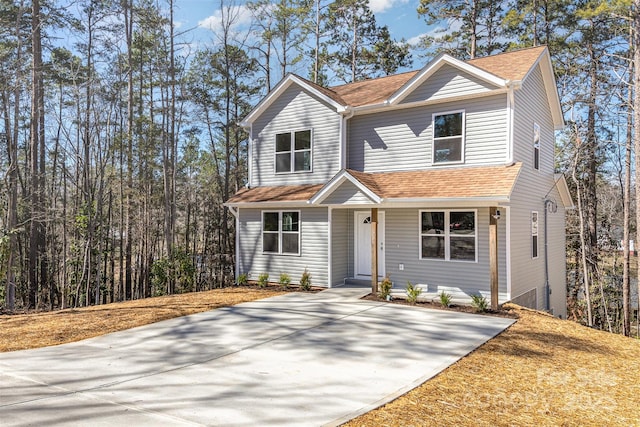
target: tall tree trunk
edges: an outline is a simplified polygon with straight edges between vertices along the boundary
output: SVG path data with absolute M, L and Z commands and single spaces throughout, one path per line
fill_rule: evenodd
M 631 114 L 633 102 L 633 65 L 630 60 L 629 67 L 629 82 L 627 96 L 627 108 L 630 113 L 627 118 L 626 140 L 625 147 L 624 181 L 623 208 L 623 310 L 622 333 L 626 336 L 630 336 L 630 248 L 630 210 L 631 188 L 631 160 L 633 129 L 633 123 Z M 633 47 L 633 27 L 630 26 L 629 37 L 629 46 Z
M 41 31 L 41 16 L 39 0 L 32 0 L 32 58 L 31 129 L 30 151 L 31 161 L 31 183 L 30 187 L 31 217 L 29 260 L 29 286 L 28 301 L 30 307 L 37 308 L 38 292 L 46 286 L 46 264 L 44 258 L 44 251 L 46 247 L 45 234 L 43 229 L 44 215 L 43 202 L 44 174 L 44 100 Z
M 634 75 L 633 79 L 634 83 L 634 103 L 634 129 L 635 169 L 636 210 L 636 224 L 640 224 L 640 186 L 640 156 L 640 62 L 640 25 L 640 0 L 634 0 L 633 4 L 634 48 L 633 52 L 634 66 Z M 638 301 L 638 314 L 640 318 L 640 256 L 637 257 L 638 267 L 637 271 Z M 635 244 L 637 248 L 640 243 L 640 227 L 636 227 L 637 229 Z M 637 328 L 637 335 L 640 336 L 640 319 L 636 318 Z
M 133 71 L 133 7 L 132 0 L 124 0 L 125 31 L 126 35 L 128 68 L 127 71 L 127 156 L 127 171 L 126 175 L 127 183 L 125 203 L 126 205 L 126 236 L 124 263 L 125 276 L 124 291 L 124 299 L 129 300 L 133 298 L 132 286 L 133 282 L 132 275 L 132 255 L 133 209 L 132 204 L 133 182 L 133 130 L 134 120 L 133 116 L 134 102 Z

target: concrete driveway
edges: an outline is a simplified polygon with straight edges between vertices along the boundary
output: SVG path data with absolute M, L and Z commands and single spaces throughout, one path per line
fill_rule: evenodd
M 369 292 L 365 289 L 337 288 L 314 294 L 294 293 L 170 320 L 75 343 L 34 350 L 0 353 L 0 422 L 1 426 L 84 425 L 170 426 L 187 425 L 262 426 L 307 426 L 336 425 L 395 398 L 436 374 L 509 326 L 513 321 L 508 319 L 418 308 L 356 299 Z

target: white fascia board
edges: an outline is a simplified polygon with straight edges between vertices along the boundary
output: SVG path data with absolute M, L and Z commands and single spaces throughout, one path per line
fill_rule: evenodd
M 288 88 L 293 84 L 296 84 L 313 95 L 315 97 L 334 107 L 339 114 L 347 108 L 308 84 L 293 74 L 288 74 L 284 79 L 279 82 L 274 89 L 261 100 L 258 104 L 245 118 L 240 124 L 241 126 L 245 128 L 249 126 Z
M 391 199 L 386 199 L 385 203 L 381 204 L 381 207 L 388 205 L 390 207 L 394 207 L 397 205 L 409 206 L 409 205 L 432 206 L 450 206 L 454 207 L 465 206 L 481 207 L 504 206 L 509 205 L 510 197 L 506 196 L 499 196 L 495 197 L 478 197 L 456 198 L 413 198 Z
M 548 56 L 548 51 L 546 55 L 548 59 L 540 63 L 543 76 L 543 79 L 551 113 L 553 120 L 555 129 L 558 130 L 562 129 L 565 125 L 563 114 L 557 88 L 557 85 L 552 67 L 551 60 Z
M 308 207 L 308 201 L 268 201 L 266 202 L 247 202 L 229 203 L 225 203 L 222 205 L 231 208 L 252 208 L 256 209 L 273 208 L 292 208 L 296 207 L 301 208 Z
M 447 64 L 496 86 L 501 87 L 506 87 L 507 83 L 505 80 L 474 66 L 445 54 L 441 54 L 428 64 L 394 94 L 388 99 L 387 103 L 393 105 L 400 103 L 404 99 L 419 86 L 444 65 Z
M 561 173 L 557 174 L 554 174 L 554 181 L 559 193 L 563 204 L 566 209 L 573 209 L 575 208 L 565 176 Z
M 405 208 L 437 208 L 441 209 L 476 208 L 485 208 L 498 206 L 507 208 L 510 205 L 509 198 L 497 198 L 418 198 L 396 199 L 384 199 L 378 204 L 371 203 L 369 204 L 364 203 L 354 204 L 335 204 L 327 205 L 334 209 L 346 209 L 369 208 L 374 206 L 380 209 Z
M 309 200 L 309 204 L 318 204 L 322 202 L 346 181 L 350 182 L 354 185 L 371 200 L 373 204 L 377 204 L 381 203 L 383 199 L 361 183 L 346 170 L 342 170 L 335 176 L 317 193 Z

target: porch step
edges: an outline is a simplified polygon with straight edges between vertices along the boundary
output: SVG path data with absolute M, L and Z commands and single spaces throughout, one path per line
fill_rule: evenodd
M 339 287 L 361 288 L 370 288 L 371 286 L 371 282 L 370 280 L 366 280 L 350 278 L 346 278 L 344 281 L 344 284 Z

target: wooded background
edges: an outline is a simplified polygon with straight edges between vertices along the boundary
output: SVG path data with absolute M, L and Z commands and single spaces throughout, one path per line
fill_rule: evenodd
M 339 84 L 421 67 L 442 50 L 463 60 L 543 44 L 550 48 L 567 127 L 557 135 L 557 169 L 568 176 L 577 209 L 568 215 L 568 308 L 572 319 L 600 328 L 629 335 L 633 319 L 631 283 L 635 283 L 637 259 L 629 256 L 628 241 L 636 232 L 638 170 L 632 167 L 640 161 L 640 96 L 638 75 L 640 67 L 640 1 L 544 1 L 421 0 L 417 12 L 431 32 L 414 45 L 392 38 L 388 28 L 377 24 L 366 0 L 273 0 L 237 4 L 223 0 L 211 7 L 220 10 L 221 24 L 208 43 L 191 44 L 189 30 L 178 31 L 174 22 L 175 0 L 82 0 L 71 7 L 60 0 L 0 0 L 0 172 L 0 305 L 7 311 L 75 307 L 225 286 L 234 282 L 234 220 L 222 203 L 245 183 L 247 166 L 247 133 L 237 124 L 283 75 L 292 71 L 322 85 Z M 240 25 L 240 11 L 246 7 L 253 14 L 251 25 Z M 433 23 L 445 30 L 433 32 Z

